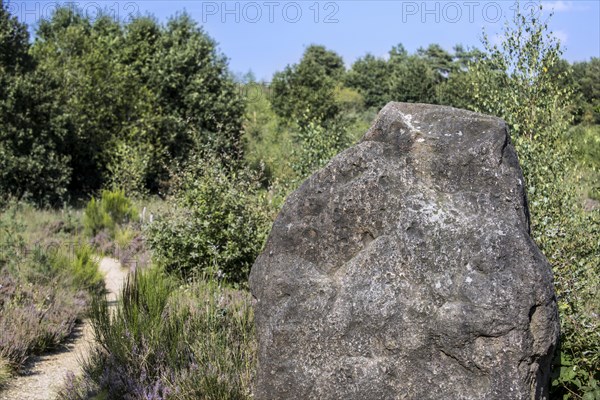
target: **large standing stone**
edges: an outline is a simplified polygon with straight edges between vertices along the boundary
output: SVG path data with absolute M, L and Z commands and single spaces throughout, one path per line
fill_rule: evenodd
M 503 120 L 449 107 L 416 104 L 390 103 L 382 110 L 374 124 L 357 145 L 341 153 L 290 195 L 274 224 L 263 254 L 255 261 L 249 281 L 256 303 L 255 312 L 259 346 L 255 399 L 264 399 L 419 399 L 546 399 L 550 362 L 557 343 L 559 327 L 551 269 L 530 236 L 523 176 Z

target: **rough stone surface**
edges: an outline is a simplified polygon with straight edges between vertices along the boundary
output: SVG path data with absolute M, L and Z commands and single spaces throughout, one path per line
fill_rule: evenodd
M 529 219 L 521 169 L 503 120 L 449 107 L 418 104 L 390 103 L 382 110 L 374 124 L 357 145 L 340 154 L 289 196 L 274 225 L 265 249 L 251 270 L 250 284 L 255 300 L 255 317 L 259 344 L 255 399 L 267 399 L 453 399 L 546 399 L 550 360 L 558 339 L 559 328 L 551 268 L 529 235 Z

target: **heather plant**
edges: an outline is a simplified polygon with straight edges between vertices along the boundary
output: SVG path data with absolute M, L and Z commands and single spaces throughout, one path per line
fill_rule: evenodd
M 71 242 L 82 232 L 81 221 L 81 212 L 72 208 L 65 203 L 62 208 L 56 209 L 43 209 L 37 208 L 31 204 L 26 202 L 13 200 L 4 205 L 4 207 L 0 207 L 0 226 L 3 232 L 1 237 L 5 246 L 7 240 L 19 238 L 28 243 L 43 243 L 49 240 L 65 242 Z
M 110 309 L 106 300 L 98 298 L 92 305 L 91 318 L 97 346 L 91 357 L 84 365 L 85 374 L 82 380 L 70 380 L 63 390 L 63 398 L 78 399 L 81 393 L 95 392 L 110 398 L 143 399 L 249 399 L 255 347 L 251 308 L 248 293 L 230 289 L 214 280 L 183 284 L 166 275 L 156 267 L 131 274 L 114 311 Z
M 62 400 L 103 400 L 107 398 L 103 395 L 98 395 L 98 388 L 95 383 L 80 376 L 76 376 L 73 372 L 69 371 L 66 375 L 63 384 L 59 389 L 56 398 Z
M 40 251 L 36 251 L 29 259 L 12 268 L 2 267 L 0 273 L 0 356 L 8 360 L 13 370 L 21 368 L 30 356 L 55 347 L 68 337 L 77 321 L 83 314 L 88 297 L 86 292 L 77 288 L 68 278 L 68 272 L 61 274 L 47 272 L 56 270 L 50 263 L 50 259 Z M 9 272 L 19 269 L 20 275 Z
M 2 246 L 0 253 L 0 357 L 8 363 L 11 371 L 18 371 L 31 356 L 56 347 L 70 335 L 77 321 L 82 318 L 90 298 L 89 292 L 99 293 L 103 288 L 103 281 L 89 247 L 79 246 L 72 235 L 78 230 L 73 228 L 69 210 L 64 209 L 60 212 L 41 211 L 24 204 L 14 204 L 0 212 L 0 242 Z

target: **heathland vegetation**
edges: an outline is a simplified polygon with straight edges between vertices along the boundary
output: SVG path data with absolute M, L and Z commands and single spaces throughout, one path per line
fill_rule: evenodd
M 87 315 L 97 340 L 91 356 L 82 363 L 83 374 L 66 381 L 60 398 L 75 399 L 250 399 L 255 347 L 252 307 L 247 287 L 248 272 L 286 195 L 337 153 L 359 139 L 379 109 L 389 101 L 422 102 L 449 105 L 495 115 L 506 119 L 525 174 L 534 238 L 553 266 L 561 319 L 561 345 L 553 366 L 552 391 L 554 398 L 600 398 L 600 58 L 572 64 L 562 59 L 561 47 L 548 30 L 543 9 L 519 13 L 507 25 L 499 45 L 483 37 L 481 49 L 466 49 L 458 44 L 451 52 L 433 43 L 410 54 L 400 43 L 384 59 L 367 54 L 348 67 L 337 53 L 319 45 L 308 46 L 300 60 L 274 75 L 270 83 L 256 81 L 251 74 L 234 78 L 213 39 L 187 14 L 179 14 L 164 24 L 147 15 L 124 22 L 103 16 L 91 19 L 71 7 L 58 9 L 36 27 L 34 39 L 0 0 L 0 392 L 31 356 L 58 346 Z M 102 295 L 102 278 L 97 269 L 97 256 L 114 256 L 134 269 L 113 313 Z

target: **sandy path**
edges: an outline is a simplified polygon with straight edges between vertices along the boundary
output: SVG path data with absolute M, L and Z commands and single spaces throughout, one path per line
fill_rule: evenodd
M 77 326 L 71 336 L 62 347 L 54 351 L 39 356 L 33 357 L 26 367 L 25 373 L 14 378 L 7 389 L 0 393 L 0 400 L 49 400 L 56 398 L 56 392 L 61 386 L 68 371 L 76 373 L 79 371 L 79 361 L 87 356 L 94 338 L 89 322 L 85 321 Z M 107 297 L 110 305 L 116 301 L 117 294 L 127 278 L 128 268 L 122 268 L 117 260 L 105 257 L 100 260 L 99 268 L 105 276 L 105 285 L 108 292 Z

